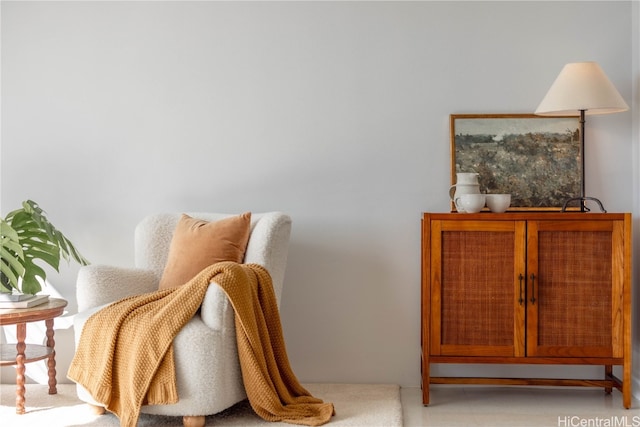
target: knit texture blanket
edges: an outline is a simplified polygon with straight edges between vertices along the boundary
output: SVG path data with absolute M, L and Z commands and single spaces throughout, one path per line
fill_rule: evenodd
M 77 349 L 68 372 L 68 377 L 86 388 L 96 400 L 118 416 L 122 427 L 134 427 L 137 423 L 141 406 L 147 404 L 169 404 L 178 402 L 172 341 L 180 330 L 196 313 L 211 282 L 218 284 L 227 295 L 234 309 L 238 350 L 244 384 L 250 404 L 256 413 L 265 420 L 315 426 L 328 422 L 334 413 L 333 404 L 317 399 L 301 386 L 290 366 L 287 355 L 276 300 L 269 273 L 259 265 L 222 262 L 208 267 L 183 286 L 126 298 L 112 304 L 97 312 L 85 322 Z

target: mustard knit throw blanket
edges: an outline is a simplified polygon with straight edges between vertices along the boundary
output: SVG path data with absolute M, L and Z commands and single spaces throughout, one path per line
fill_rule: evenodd
M 126 298 L 108 306 L 93 315 L 85 323 L 77 350 L 68 372 L 68 377 L 86 388 L 98 402 L 102 403 L 119 417 L 121 426 L 134 427 L 137 423 L 141 406 L 145 404 L 169 404 L 178 402 L 172 344 L 173 339 L 184 325 L 195 315 L 211 282 L 215 281 L 227 294 L 234 309 L 238 349 L 244 384 L 251 406 L 258 415 L 267 421 L 277 421 L 314 426 L 326 423 L 334 413 L 333 405 L 313 397 L 299 383 L 289 364 L 282 332 L 277 304 L 268 272 L 259 265 L 221 262 L 207 268 L 183 286 Z

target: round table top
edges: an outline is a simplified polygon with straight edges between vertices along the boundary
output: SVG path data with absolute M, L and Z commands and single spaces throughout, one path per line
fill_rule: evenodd
M 33 307 L 25 308 L 8 308 L 0 309 L 0 325 L 7 325 L 31 322 L 36 321 L 51 319 L 61 315 L 67 305 L 67 300 L 56 298 L 49 298 L 48 302 Z

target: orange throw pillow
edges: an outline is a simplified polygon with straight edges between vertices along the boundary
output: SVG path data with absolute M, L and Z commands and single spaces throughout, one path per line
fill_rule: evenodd
M 251 212 L 246 213 L 212 222 L 196 219 L 183 214 L 177 225 L 172 238 L 166 266 L 159 284 L 160 290 L 176 287 L 185 284 L 205 268 L 218 262 L 231 261 L 239 263 L 243 261 L 250 233 Z

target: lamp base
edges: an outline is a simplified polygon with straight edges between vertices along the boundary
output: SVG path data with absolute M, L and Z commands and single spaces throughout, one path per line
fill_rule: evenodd
M 565 212 L 567 207 L 570 202 L 576 201 L 580 201 L 580 212 L 588 212 L 591 210 L 585 206 L 585 201 L 589 200 L 594 201 L 598 204 L 602 213 L 608 212 L 604 208 L 602 203 L 599 199 L 592 197 L 574 197 L 576 198 L 571 198 L 566 201 L 565 202 L 562 208 L 562 212 Z

